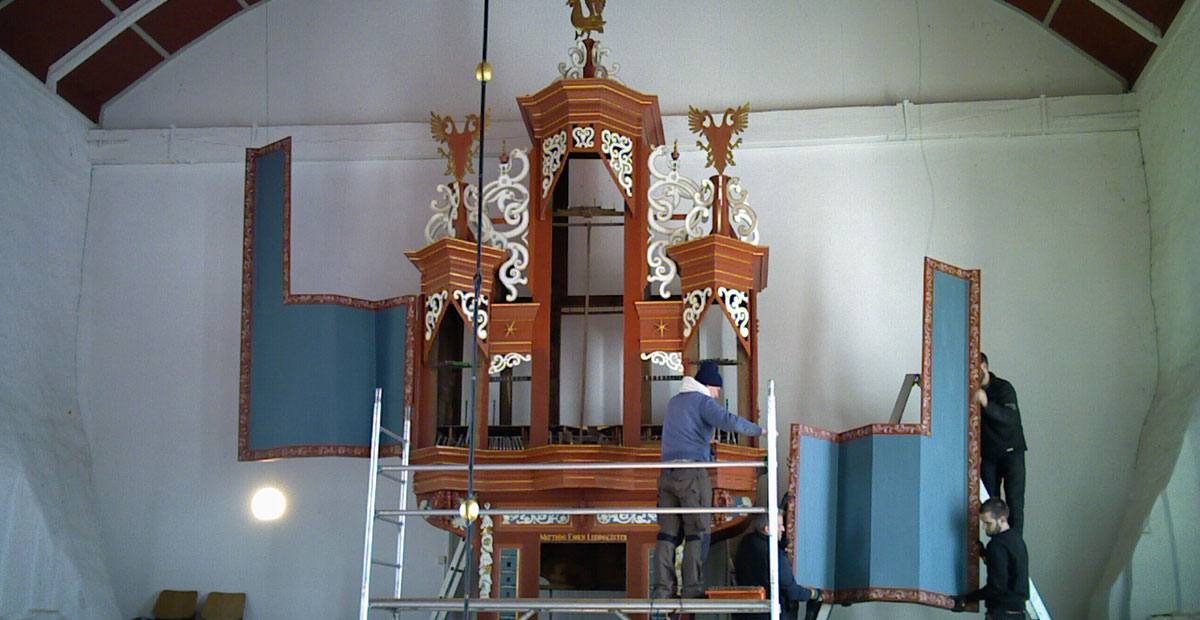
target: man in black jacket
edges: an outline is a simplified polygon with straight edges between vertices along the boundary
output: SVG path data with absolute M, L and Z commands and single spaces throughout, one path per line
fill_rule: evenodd
M 988 620 L 1024 620 L 1026 616 L 1024 612 L 1025 603 L 1029 597 L 1028 559 L 1026 546 L 1019 533 L 1008 524 L 1009 507 L 999 498 L 991 498 L 981 506 L 980 521 L 990 538 L 983 555 L 987 568 L 987 581 L 984 587 L 964 595 L 954 597 L 954 612 L 963 611 L 966 603 L 982 600 L 986 603 Z
M 754 529 L 743 536 L 734 557 L 735 577 L 739 586 L 762 586 L 770 597 L 769 530 L 768 514 L 755 515 Z M 790 563 L 787 558 L 781 536 L 778 558 L 778 571 L 781 619 L 796 619 L 800 603 L 807 602 L 806 620 L 815 618 L 820 607 L 821 590 L 804 587 L 796 583 Z M 734 620 L 765 620 L 770 614 L 733 614 Z M 782 529 L 784 515 L 780 514 L 779 521 Z
M 1003 484 L 1003 497 L 1011 512 L 1010 527 L 1023 536 L 1025 477 L 1025 453 L 1027 449 L 1015 390 L 1010 383 L 990 372 L 986 354 L 981 353 L 980 374 L 981 387 L 974 395 L 975 402 L 979 404 L 982 413 L 981 428 L 981 454 L 980 477 L 990 497 L 998 498 Z

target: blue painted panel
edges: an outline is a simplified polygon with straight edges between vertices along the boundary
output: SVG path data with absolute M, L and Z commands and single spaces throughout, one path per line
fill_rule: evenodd
M 839 445 L 838 496 L 838 528 L 836 538 L 837 560 L 835 570 L 835 588 L 840 589 L 862 588 L 870 586 L 871 550 L 872 542 L 872 444 L 870 438 L 866 437 L 843 443 Z
M 794 570 L 798 583 L 810 587 L 833 588 L 835 583 L 837 495 L 838 446 L 832 442 L 806 436 L 801 438 L 800 461 L 798 472 L 798 488 L 793 507 L 796 515 L 795 545 L 796 563 Z
M 863 439 L 872 443 L 871 493 L 872 501 L 870 571 L 870 585 L 876 587 L 903 588 L 921 588 L 919 559 L 920 555 L 918 533 L 920 526 L 920 507 L 917 498 L 921 489 L 919 436 L 897 435 L 881 435 Z
M 798 508 L 797 549 L 807 550 L 810 557 L 797 557 L 796 574 L 806 584 L 828 588 L 828 573 L 832 570 L 834 591 L 880 588 L 956 595 L 967 590 L 968 420 L 970 301 L 971 281 L 935 270 L 933 274 L 931 349 L 932 375 L 929 380 L 931 413 L 930 435 L 868 435 L 836 445 L 836 458 L 829 457 L 827 442 L 802 436 L 798 494 L 802 499 Z M 832 528 L 832 541 L 823 535 Z
M 969 355 L 969 314 L 970 282 L 943 272 L 935 272 L 933 301 L 932 418 L 932 434 L 921 441 L 920 539 L 921 589 L 944 593 L 958 593 L 966 590 L 967 546 L 966 542 L 968 489 L 967 478 Z
M 366 446 L 370 441 L 371 410 L 378 369 L 386 373 L 387 399 L 397 399 L 387 412 L 402 412 L 404 377 L 395 367 L 404 365 L 404 308 L 396 308 L 379 314 L 368 310 L 331 305 L 285 305 L 283 281 L 283 220 L 285 204 L 286 152 L 279 148 L 256 158 L 253 254 L 254 258 L 251 338 L 249 450 L 298 446 L 331 445 Z M 387 345 L 377 348 L 380 322 Z
M 399 434 L 403 433 L 404 399 L 406 380 L 406 335 L 407 309 L 401 306 L 375 312 L 376 375 L 378 379 L 377 384 L 384 390 L 381 411 L 381 425 Z M 397 443 L 384 436 L 384 444 Z

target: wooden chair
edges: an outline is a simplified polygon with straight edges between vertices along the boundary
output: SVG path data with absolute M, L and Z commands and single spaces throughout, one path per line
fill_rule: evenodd
M 211 592 L 207 597 L 200 613 L 201 620 L 242 620 L 246 601 L 246 593 L 233 593 Z
M 155 620 L 191 620 L 195 618 L 198 598 L 198 591 L 185 591 L 163 590 L 158 597 L 152 611 L 152 615 Z

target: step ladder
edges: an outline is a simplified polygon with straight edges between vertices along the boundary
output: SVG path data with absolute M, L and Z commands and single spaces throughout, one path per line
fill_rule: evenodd
M 405 526 L 410 472 L 407 468 L 410 458 L 411 412 L 409 407 L 405 406 L 402 434 L 398 434 L 381 425 L 382 388 L 375 388 L 374 399 L 366 519 L 364 537 L 363 568 L 359 620 L 366 620 L 369 608 L 370 580 L 373 566 L 382 566 L 394 570 L 394 596 L 399 599 L 401 592 L 405 536 Z M 373 554 L 374 529 L 379 520 L 395 524 L 397 540 L 394 562 L 376 559 Z M 377 484 L 380 475 L 399 483 L 398 516 L 381 516 L 376 504 Z M 401 461 L 404 468 L 397 474 L 380 471 L 379 462 L 381 435 L 385 435 L 401 444 Z
M 447 569 L 439 593 L 439 598 L 448 598 L 454 595 L 458 587 L 465 569 L 466 559 L 466 538 L 460 538 L 447 565 Z M 445 620 L 448 610 L 439 610 L 430 613 L 430 620 Z

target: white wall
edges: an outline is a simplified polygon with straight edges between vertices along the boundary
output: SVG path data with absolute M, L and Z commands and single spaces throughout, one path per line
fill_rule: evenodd
M 1142 620 L 1154 614 L 1190 612 L 1200 609 L 1200 590 L 1196 586 L 1200 581 L 1200 531 L 1194 526 L 1200 518 L 1200 416 L 1196 416 L 1185 437 L 1172 477 L 1152 509 L 1130 563 L 1123 574 L 1125 588 L 1114 588 L 1128 600 L 1116 600 L 1116 612 L 1109 616 L 1125 620 Z
M 872 143 L 844 143 L 836 137 L 874 131 L 882 114 L 904 117 L 895 108 L 842 110 L 801 112 L 751 116 L 761 133 L 738 153 L 736 168 L 759 215 L 764 244 L 771 245 L 770 282 L 761 299 L 762 380 L 777 380 L 782 422 L 800 421 L 837 430 L 886 419 L 903 375 L 919 367 L 922 256 L 983 270 L 983 344 L 998 374 L 1012 380 L 1020 395 L 1030 447 L 1027 533 L 1033 572 L 1056 619 L 1077 620 L 1107 554 L 1129 486 L 1137 432 L 1153 390 L 1154 356 L 1146 196 L 1136 133 L 1120 122 L 1103 131 L 1071 130 L 1082 119 L 1119 119 L 1124 99 L 1054 101 L 1063 133 L 1046 135 L 1038 102 L 993 102 L 907 109 L 908 122 L 925 115 L 931 140 L 904 140 L 904 129 L 881 131 Z M 241 163 L 120 165 L 112 153 L 123 132 L 99 132 L 92 153 L 110 164 L 95 168 L 80 340 L 84 410 L 88 415 L 106 546 L 124 615 L 145 612 L 156 590 L 167 587 L 246 590 L 251 601 L 247 619 L 342 617 L 354 610 L 365 476 L 362 460 L 308 459 L 243 464 L 235 462 L 242 180 Z M 314 162 L 334 144 L 354 154 L 354 129 L 325 128 L 320 138 L 295 144 L 294 201 L 313 217 L 367 217 L 395 234 L 394 248 L 377 248 L 379 257 L 421 246 L 420 235 L 441 170 L 425 161 Z M 268 481 L 282 485 L 293 500 L 290 515 L 274 526 L 252 523 L 245 508 L 249 492 Z M 436 580 L 443 539 L 426 536 L 409 554 L 409 571 Z M 838 611 L 839 617 L 940 617 L 943 612 L 910 606 L 861 605 Z M 415 271 L 396 266 L 392 291 L 372 278 L 339 285 L 391 294 L 416 291 Z M 701 155 L 686 151 L 682 172 L 700 177 Z M 771 136 L 823 136 L 774 149 Z M 686 138 L 683 119 L 669 118 L 667 138 Z M 995 125 L 952 136 L 971 122 Z M 338 230 L 362 229 L 362 221 L 350 221 Z M 153 158 L 122 150 L 133 162 Z M 195 145 L 214 144 L 195 133 Z
M 1135 88 L 1142 99 L 1142 125 L 1140 130 L 1150 202 L 1152 258 L 1151 276 L 1159 345 L 1156 394 L 1138 438 L 1138 456 L 1133 485 L 1114 548 L 1092 599 L 1094 617 L 1101 617 L 1109 598 L 1109 585 L 1129 563 L 1135 544 L 1141 557 L 1161 557 L 1174 542 L 1185 572 L 1194 576 L 1188 586 L 1194 585 L 1200 562 L 1194 540 L 1169 541 L 1161 536 L 1142 536 L 1144 522 L 1155 519 L 1151 511 L 1163 491 L 1174 500 L 1167 481 L 1189 476 L 1187 458 L 1180 454 L 1184 433 L 1200 405 L 1200 271 L 1200 150 L 1195 137 L 1200 134 L 1200 73 L 1194 62 L 1200 53 L 1200 3 L 1192 0 L 1183 7 L 1168 33 L 1164 45 Z M 1165 569 L 1139 571 L 1135 555 L 1131 596 L 1133 601 L 1149 601 L 1154 593 L 1175 589 L 1172 575 Z M 1200 502 L 1195 496 L 1185 494 L 1170 504 L 1179 527 L 1193 529 Z
M 901 101 L 971 101 L 1123 92 L 1122 81 L 1023 13 L 997 0 L 759 0 L 753 3 L 695 0 L 686 3 L 634 2 L 608 4 L 601 44 L 614 50 L 609 60 L 620 65 L 619 76 L 634 89 L 658 94 L 664 114 L 686 114 L 688 104 L 717 109 L 751 100 L 756 110 L 891 104 Z M 113 128 L 408 122 L 427 122 L 429 110 L 460 115 L 478 110 L 478 84 L 472 79 L 480 48 L 482 5 L 464 0 L 438 2 L 273 0 L 247 11 L 169 61 L 104 108 L 103 126 Z M 545 87 L 575 41 L 568 10 L 561 0 L 497 0 L 490 5 L 488 55 L 496 74 L 488 89 L 490 101 L 505 102 Z M 518 119 L 515 107 L 493 107 L 497 119 Z
M 362 459 L 321 458 L 242 463 L 236 460 L 243 177 L 243 165 L 162 165 L 158 166 L 104 166 L 94 169 L 92 218 L 85 269 L 80 342 L 82 406 L 91 417 L 87 432 L 96 450 L 94 468 L 105 542 L 122 616 L 146 615 L 161 588 L 248 593 L 247 619 L 347 617 L 357 612 L 368 463 Z M 427 563 L 443 551 L 445 536 L 423 523 L 413 526 L 407 554 L 417 568 L 406 573 L 414 595 L 433 595 L 441 575 Z M 288 514 L 278 522 L 257 522 L 249 513 L 249 498 L 255 489 L 274 484 L 288 496 Z M 357 194 L 335 183 L 324 186 L 324 211 L 340 211 L 353 222 Z M 304 210 L 314 175 L 308 165 L 294 170 L 294 203 Z M 378 189 L 403 176 L 403 164 L 369 176 L 366 184 Z M 395 210 L 382 198 L 399 193 L 383 193 L 369 204 L 376 214 Z M 419 248 L 421 242 L 402 236 L 387 243 Z M 370 277 L 360 277 L 350 294 L 371 286 Z M 307 293 L 315 274 L 295 290 Z
M 1083 618 L 1083 602 L 1076 593 L 1090 589 L 1115 529 L 1129 481 L 1134 443 L 1153 385 L 1153 337 L 1147 283 L 1147 224 L 1136 134 L 1120 133 L 1006 140 L 935 141 L 921 145 L 841 146 L 798 151 L 748 151 L 738 158 L 743 178 L 754 193 L 765 226 L 763 242 L 771 246 L 773 282 L 761 298 L 762 341 L 771 343 L 759 364 L 764 378 L 776 378 L 782 416 L 839 430 L 886 419 L 903 375 L 920 369 L 921 257 L 926 254 L 953 264 L 982 270 L 982 344 L 997 374 L 1011 380 L 1018 391 L 1029 445 L 1026 537 L 1031 553 L 1031 572 L 1055 618 Z M 867 606 L 851 608 L 845 617 L 868 618 L 881 612 Z
M 89 122 L 46 91 L 20 67 L 0 53 L 0 415 L 0 618 L 25 618 L 39 612 L 55 617 L 106 619 L 115 617 L 116 607 L 100 544 L 90 477 L 91 456 L 76 397 L 75 344 L 81 265 L 87 219 L 89 170 L 85 137 Z

